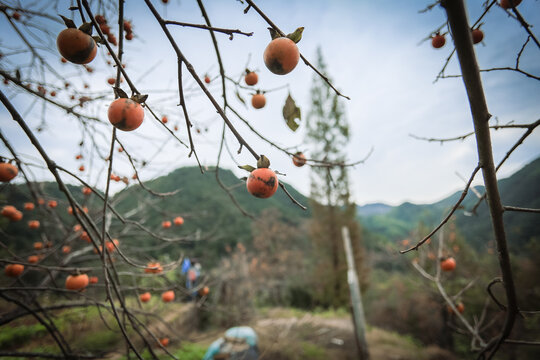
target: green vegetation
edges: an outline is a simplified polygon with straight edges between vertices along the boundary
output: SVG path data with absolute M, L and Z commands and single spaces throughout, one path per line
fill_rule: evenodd
M 19 344 L 21 345 L 33 338 L 36 338 L 44 336 L 48 334 L 46 329 L 43 325 L 39 324 L 26 325 L 18 324 L 15 326 L 7 326 L 3 327 L 0 333 L 0 348 L 9 348 L 15 344 Z
M 393 241 L 400 240 L 407 237 L 412 230 L 420 223 L 430 226 L 436 225 L 461 196 L 461 190 L 436 203 L 419 205 L 407 203 L 386 210 L 381 214 L 368 215 L 364 212 L 360 208 L 360 213 L 366 214 L 359 217 L 363 226 L 368 232 L 376 234 L 386 240 Z M 540 208 L 540 158 L 535 160 L 508 178 L 499 181 L 499 188 L 504 205 L 532 208 Z M 504 219 L 508 238 L 511 239 L 510 244 L 512 252 L 523 252 L 526 244 L 534 238 L 540 238 L 540 223 L 537 219 L 537 215 L 529 213 L 506 212 Z M 487 208 L 484 203 L 479 206 L 476 215 L 471 216 L 462 210 L 456 213 L 456 224 L 461 233 L 465 234 L 476 250 L 483 250 L 492 238 L 491 233 L 491 225 Z M 463 203 L 466 210 L 472 209 L 478 198 L 470 190 Z M 366 242 L 368 249 L 378 246 L 372 242 Z M 479 192 L 483 194 L 483 186 L 475 186 Z
M 183 342 L 180 349 L 179 349 L 173 353 L 180 359 L 185 360 L 201 360 L 206 352 L 206 347 L 199 344 L 187 342 Z
M 206 352 L 206 347 L 196 343 L 188 342 L 182 342 L 181 347 L 176 350 L 168 349 L 171 353 L 175 355 L 178 359 L 185 360 L 201 360 Z M 146 348 L 141 354 L 144 359 L 151 358 L 150 352 Z M 156 350 L 158 355 L 158 359 L 170 359 L 170 356 L 163 354 L 160 355 L 161 350 Z M 119 360 L 125 360 L 128 358 L 124 356 L 117 359 Z

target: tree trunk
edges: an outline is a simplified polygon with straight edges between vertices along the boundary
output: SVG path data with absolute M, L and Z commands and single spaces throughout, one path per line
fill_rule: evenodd
M 461 69 L 463 81 L 467 92 L 475 130 L 479 163 L 482 169 L 493 230 L 497 246 L 500 267 L 506 295 L 508 307 L 504 324 L 499 335 L 490 341 L 480 356 L 485 352 L 489 352 L 486 358 L 491 359 L 502 343 L 509 335 L 513 327 L 518 309 L 515 288 L 507 245 L 503 220 L 503 208 L 499 193 L 493 157 L 489 126 L 488 122 L 491 116 L 488 111 L 477 62 L 472 42 L 471 33 L 463 0 L 444 0 L 441 4 L 446 10 L 448 19 Z

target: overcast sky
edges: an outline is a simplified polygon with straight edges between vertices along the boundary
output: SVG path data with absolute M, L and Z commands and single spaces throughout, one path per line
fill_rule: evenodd
M 333 83 L 352 100 L 343 100 L 352 134 L 347 153 L 350 161 L 364 158 L 373 147 L 373 153 L 365 163 L 350 169 L 353 198 L 359 204 L 381 202 L 396 205 L 406 201 L 421 203 L 437 201 L 464 186 L 456 172 L 468 178 L 477 163 L 475 138 L 441 145 L 412 139 L 409 134 L 427 137 L 454 137 L 474 130 L 462 79 L 445 79 L 432 83 L 453 48 L 449 37 L 445 47 L 436 51 L 428 41 L 420 43 L 445 21 L 444 12 L 438 7 L 427 13 L 419 13 L 430 1 L 315 1 L 273 0 L 256 2 L 285 33 L 304 25 L 304 36 L 298 48 L 313 63 L 317 47 L 321 47 Z M 315 73 L 301 63 L 292 73 L 282 76 L 273 75 L 264 66 L 261 55 L 270 39 L 265 22 L 252 10 L 243 14 L 244 5 L 237 1 L 205 1 L 213 26 L 255 32 L 251 37 L 236 35 L 231 42 L 225 34 L 216 34 L 227 75 L 237 78 L 247 66 L 258 71 L 260 89 L 271 89 L 288 84 L 288 88 L 266 94 L 267 104 L 262 111 L 244 107 L 236 98 L 232 86 L 228 90 L 229 100 L 255 128 L 269 139 L 285 147 L 298 146 L 309 156 L 309 148 L 303 147 L 305 118 L 296 134 L 287 128 L 281 114 L 282 107 L 289 90 L 305 116 L 310 108 L 309 90 Z M 161 114 L 167 114 L 171 124 L 180 124 L 179 137 L 186 142 L 185 124 L 174 91 L 177 83 L 176 58 L 166 39 L 142 1 L 126 1 L 126 18 L 133 20 L 135 40 L 125 45 L 126 70 L 141 92 L 149 94 L 148 103 Z M 481 74 L 493 123 L 532 123 L 540 117 L 540 83 L 515 72 L 498 72 Z M 147 179 L 166 174 L 181 166 L 196 165 L 185 148 L 174 142 L 147 114 L 145 123 L 134 133 L 119 133 L 119 138 L 135 157 L 154 160 L 154 164 L 141 172 L 141 178 Z M 85 163 L 73 159 L 83 138 L 89 146 L 89 139 L 81 134 L 75 120 L 48 106 L 45 117 L 48 127 L 38 136 L 57 163 L 75 171 L 81 163 L 91 170 L 82 175 L 100 188 L 104 185 L 103 161 L 96 158 L 91 162 L 87 146 Z M 513 66 L 518 52 L 527 36 L 517 22 L 495 5 L 484 20 L 485 43 L 475 46 L 480 68 Z M 200 91 L 190 92 L 188 102 L 192 122 L 203 132 L 194 134 L 196 149 L 203 165 L 215 165 L 222 122 Z M 96 69 L 92 75 L 80 71 L 76 65 L 60 65 L 53 40 L 45 45 L 53 51 L 44 55 L 82 91 L 82 82 L 88 82 L 93 93 L 104 91 L 108 99 L 91 111 L 106 122 L 107 104 L 114 98 L 106 81 L 115 71 L 106 65 L 106 51 L 100 48 L 98 56 L 91 65 Z M 181 49 L 200 75 L 217 76 L 219 70 L 209 34 L 202 30 L 172 27 L 173 34 Z M 231 115 L 232 122 L 258 153 L 265 154 L 272 160 L 272 167 L 286 174 L 285 180 L 307 195 L 309 191 L 309 167 L 295 168 L 287 157 L 260 140 Z M 500 171 L 500 177 L 506 177 L 540 155 L 540 131 L 536 130 L 514 154 Z M 204 23 L 196 2 L 171 0 L 168 6 L 153 1 L 165 18 L 194 23 Z M 24 157 L 37 163 L 35 151 L 2 106 L 0 110 L 0 126 Z M 492 133 L 496 163 L 521 135 L 523 131 L 505 130 Z M 25 112 L 33 98 L 14 94 L 12 100 L 34 129 L 42 120 L 42 106 L 38 103 Z M 530 43 L 521 60 L 522 68 L 536 75 L 540 74 L 540 50 Z M 519 9 L 536 31 L 540 26 L 540 3 L 525 0 Z M 238 144 L 230 134 L 226 138 L 237 163 L 254 165 L 254 160 L 245 149 L 237 156 Z M 116 173 L 131 176 L 132 171 L 124 157 L 118 153 L 114 168 Z M 468 11 L 472 22 L 481 14 L 483 1 L 468 1 Z M 2 45 L 11 44 L 10 27 L 3 17 L 0 21 Z M 217 100 L 221 101 L 220 82 L 215 80 L 208 86 Z M 222 167 L 234 169 L 236 164 L 225 151 L 222 160 Z M 38 179 L 50 178 L 46 171 L 34 167 L 33 172 Z M 459 70 L 454 57 L 446 71 L 455 75 Z M 69 0 L 57 11 L 69 17 Z M 109 139 L 96 138 L 97 143 L 107 146 Z M 2 90 L 13 95 L 13 88 L 0 85 Z M 58 98 L 68 100 L 69 93 L 60 93 Z M 50 32 L 57 33 L 62 27 L 54 25 Z M 10 68 L 3 58 L 0 63 L 1 68 Z M 0 145 L 0 155 L 7 155 L 6 148 Z M 186 77 L 185 86 L 190 88 L 193 82 Z M 249 102 L 249 92 L 242 90 L 243 95 Z M 122 188 L 121 184 L 114 184 L 114 192 Z M 234 170 L 237 175 L 244 176 L 241 170 Z M 109 135 L 111 128 L 101 127 Z M 153 158 L 158 149 L 162 150 L 159 156 Z

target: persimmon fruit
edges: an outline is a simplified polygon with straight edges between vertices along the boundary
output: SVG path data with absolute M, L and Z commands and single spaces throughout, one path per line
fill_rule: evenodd
M 91 243 L 91 239 L 86 231 L 83 231 L 81 235 L 80 234 L 80 238 L 88 243 Z
M 22 212 L 21 212 L 17 210 L 10 219 L 12 221 L 17 222 L 15 221 L 20 221 L 23 217 L 23 216 Z
M 31 229 L 38 229 L 40 226 L 40 222 L 37 220 L 32 220 L 28 221 L 28 227 Z
M 62 247 L 62 253 L 67 254 L 71 252 L 71 247 L 67 245 L 66 245 Z
M 159 339 L 160 344 L 164 347 L 168 346 L 169 342 L 169 338 L 166 337 L 164 338 Z
M 305 165 L 306 163 L 306 159 L 305 155 L 301 152 L 298 152 L 293 155 L 293 164 L 298 167 L 301 167 Z
M 248 192 L 255 196 L 259 198 L 268 198 L 272 196 L 276 191 L 279 185 L 277 177 L 274 171 L 273 171 L 268 168 L 259 168 L 252 171 L 249 176 L 246 183 Z
M 90 195 L 92 193 L 92 189 L 88 187 L 84 187 L 82 190 L 82 193 L 85 195 Z
M 455 269 L 456 265 L 456 261 L 453 257 L 449 257 L 441 261 L 440 265 L 442 270 L 448 272 L 448 271 L 452 271 Z
M 27 258 L 28 263 L 33 264 L 37 263 L 39 261 L 39 257 L 36 255 L 32 255 Z
M 34 210 L 35 206 L 34 204 L 29 202 L 30 203 L 25 203 L 24 205 L 24 209 L 28 211 L 30 211 Z
M 116 79 L 112 77 L 107 79 L 108 84 L 113 85 L 115 84 L 116 80 Z
M 252 101 L 251 99 L 252 106 L 256 109 L 260 109 L 264 107 L 266 103 L 266 99 L 264 95 L 264 94 L 259 93 L 252 95 Z
M 174 300 L 175 296 L 174 291 L 170 290 L 162 293 L 161 297 L 163 302 L 170 302 Z
M 8 163 L 0 163 L 0 181 L 4 182 L 8 182 L 10 181 L 17 176 L 18 172 L 18 171 L 17 167 L 12 164 Z
M 264 62 L 267 68 L 274 74 L 283 75 L 290 73 L 297 65 L 299 60 L 300 54 L 296 43 L 287 37 L 280 37 L 271 41 L 266 48 L 263 55 Z
M 175 216 L 174 222 L 173 220 L 175 226 L 179 226 L 183 225 L 184 221 L 184 219 L 180 216 L 176 217 Z
M 139 297 L 141 302 L 145 303 L 149 301 L 151 298 L 151 294 L 148 292 L 146 292 L 142 294 L 141 293 Z
M 116 248 L 115 245 L 118 246 L 119 244 L 119 243 L 118 239 L 113 239 L 113 241 L 107 241 L 105 244 L 106 250 L 111 253 L 115 251 Z
M 78 275 L 69 275 L 66 279 L 65 285 L 66 289 L 71 290 L 81 290 L 87 287 L 89 283 L 89 278 L 87 274 L 80 274 Z
M 111 124 L 120 130 L 127 131 L 132 131 L 138 128 L 142 124 L 144 117 L 144 110 L 140 104 L 128 98 L 119 98 L 112 102 L 108 110 L 108 117 Z
M 7 264 L 5 268 L 5 274 L 10 277 L 17 277 L 21 275 L 24 270 L 24 265 L 20 264 Z
M 513 7 L 517 6 L 521 3 L 522 0 L 513 0 L 513 6 L 512 5 L 510 1 L 511 0 L 500 0 L 500 1 L 499 5 L 503 8 L 505 9 L 509 9 Z
M 48 206 L 51 208 L 56 208 L 58 204 L 56 200 L 51 200 L 49 201 L 48 202 Z
M 159 273 L 163 272 L 163 269 L 159 262 L 150 262 L 147 264 L 147 268 L 145 268 L 145 273 Z
M 89 283 L 92 284 L 97 284 L 98 282 L 98 277 L 96 276 L 93 276 L 89 277 Z
M 199 290 L 199 295 L 202 296 L 206 296 L 208 295 L 210 291 L 208 286 L 205 286 Z
M 479 29 L 475 29 L 471 32 L 473 44 L 475 44 L 479 43 L 483 40 L 484 36 L 484 33 Z
M 464 313 L 465 309 L 464 303 L 460 302 L 456 304 L 455 305 L 455 306 L 459 313 Z M 450 306 L 448 304 L 447 306 L 447 310 L 449 314 L 453 314 L 454 312 Z
M 249 71 L 248 71 L 245 76 L 244 79 L 245 83 L 250 86 L 256 85 L 258 82 L 258 77 L 257 73 Z
M 39 250 L 43 249 L 43 242 L 34 242 L 33 247 L 35 250 Z
M 60 53 L 64 58 L 73 63 L 78 64 L 86 64 L 91 62 L 95 57 L 97 53 L 97 47 L 93 38 L 84 32 L 75 28 L 67 28 L 60 32 L 57 38 L 57 46 Z
M 163 221 L 162 223 L 162 227 L 166 229 L 171 227 L 172 223 L 171 225 L 171 221 Z
M 438 33 L 430 39 L 433 47 L 437 49 L 440 48 L 441 48 L 445 45 L 446 39 L 445 41 L 445 36 Z
M 22 219 L 22 212 L 21 212 L 11 205 L 5 205 L 0 213 L 3 216 L 7 218 L 12 221 L 18 221 Z
M 204 80 L 206 84 L 209 84 L 211 81 L 210 77 L 207 75 L 205 75 Z

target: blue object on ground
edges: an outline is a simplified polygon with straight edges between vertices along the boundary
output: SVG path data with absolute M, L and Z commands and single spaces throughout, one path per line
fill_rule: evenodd
M 225 333 L 224 336 L 214 341 L 209 347 L 203 359 L 201 360 L 214 360 L 214 356 L 220 354 L 228 354 L 230 360 L 242 359 L 245 360 L 257 360 L 259 356 L 257 345 L 257 336 L 255 332 L 252 328 L 245 326 L 229 328 Z

